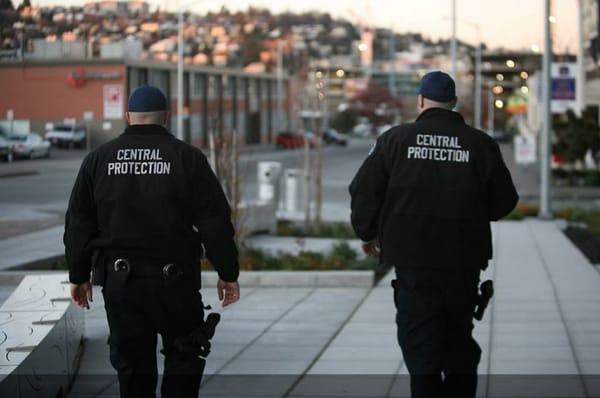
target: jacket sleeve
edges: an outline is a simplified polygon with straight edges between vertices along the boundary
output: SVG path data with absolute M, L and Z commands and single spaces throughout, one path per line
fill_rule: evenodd
M 69 279 L 71 283 L 82 283 L 90 280 L 91 264 L 91 252 L 89 246 L 90 242 L 97 236 L 97 214 L 93 196 L 93 183 L 91 170 L 92 166 L 91 155 L 88 155 L 84 160 L 80 169 L 73 187 L 65 217 L 65 230 L 63 238 L 65 246 L 65 255 L 66 261 L 69 271 Z
M 354 230 L 357 236 L 364 241 L 370 241 L 377 238 L 380 211 L 384 201 L 388 183 L 388 171 L 386 167 L 384 156 L 384 150 L 385 146 L 380 138 L 376 143 L 353 179 L 349 187 L 351 199 L 351 222 Z
M 205 156 L 198 152 L 195 159 L 194 174 L 196 182 L 192 184 L 193 190 L 193 218 L 194 225 L 198 230 L 208 258 L 222 280 L 230 282 L 237 281 L 239 274 L 238 252 L 234 237 L 235 233 L 231 220 L 231 210 L 220 183 L 210 167 Z
M 489 217 L 490 221 L 497 221 L 509 214 L 517 205 L 519 198 L 518 194 L 514 185 L 509 171 L 504 162 L 499 146 L 494 141 L 493 146 L 493 161 L 492 170 L 488 184 L 488 193 L 487 191 L 488 201 Z

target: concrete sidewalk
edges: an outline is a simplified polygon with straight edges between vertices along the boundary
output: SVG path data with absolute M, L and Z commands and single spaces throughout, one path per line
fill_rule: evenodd
M 396 341 L 390 274 L 373 289 L 355 288 L 242 288 L 242 301 L 222 311 L 223 319 L 217 333 L 201 391 L 201 397 L 328 397 L 341 396 L 368 397 L 408 397 L 409 385 L 401 353 Z M 555 223 L 531 220 L 523 222 L 502 222 L 494 225 L 494 233 L 496 257 L 482 278 L 494 277 L 496 294 L 483 321 L 476 324 L 475 334 L 484 352 L 480 369 L 479 397 L 592 397 L 600 394 L 600 274 L 564 236 Z M 117 397 L 118 387 L 108 360 L 107 328 L 99 291 L 93 307 L 87 314 L 86 332 L 87 340 L 80 371 L 71 396 Z M 215 293 L 211 287 L 202 292 L 208 304 L 217 304 Z

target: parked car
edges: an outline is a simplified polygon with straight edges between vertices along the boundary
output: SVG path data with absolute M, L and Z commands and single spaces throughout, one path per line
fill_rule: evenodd
M 7 162 L 11 162 L 13 159 L 13 154 L 11 144 L 2 136 L 0 136 L 0 159 Z
M 84 126 L 75 124 L 56 124 L 45 133 L 45 138 L 54 145 L 61 147 L 67 147 L 71 148 L 75 147 L 80 148 L 84 148 L 86 141 L 86 130 Z
M 391 129 L 394 126 L 390 124 L 384 124 L 382 125 L 377 127 L 377 135 L 379 136 Z
M 496 141 L 502 143 L 504 143 L 512 141 L 512 135 L 504 131 L 496 130 L 498 131 L 494 131 L 489 135 Z
M 330 144 L 342 146 L 347 146 L 348 142 L 347 138 L 341 134 L 336 130 L 332 128 L 329 128 L 324 131 L 323 137 L 324 141 L 326 144 Z
M 43 139 L 39 134 L 33 133 L 26 134 L 14 134 L 8 136 L 8 140 L 11 145 L 12 151 L 15 158 L 25 158 L 48 157 L 50 156 L 50 151 L 51 145 L 49 141 Z
M 366 137 L 371 136 L 373 132 L 373 125 L 369 123 L 357 123 L 353 128 L 352 133 L 359 136 Z
M 305 133 L 305 135 L 297 133 L 289 132 L 282 132 L 277 134 L 275 141 L 276 147 L 282 149 L 292 149 L 305 147 L 304 146 L 307 138 L 309 140 L 309 144 L 312 148 L 316 146 L 316 138 L 309 132 Z

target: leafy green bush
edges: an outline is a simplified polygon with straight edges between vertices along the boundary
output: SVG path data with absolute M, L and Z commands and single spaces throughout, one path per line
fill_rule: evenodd
M 554 180 L 559 181 L 565 182 L 569 185 L 576 186 L 584 185 L 582 186 L 600 187 L 600 170 L 593 169 L 587 170 L 568 170 L 560 168 L 552 170 L 552 176 Z
M 325 254 L 319 252 L 307 251 L 302 251 L 296 255 L 287 253 L 274 254 L 258 249 L 245 249 L 240 252 L 240 269 L 248 271 L 258 270 L 281 271 L 313 271 L 336 270 L 374 270 L 377 277 L 383 276 L 388 268 L 380 264 L 378 259 L 374 258 L 360 258 L 354 249 L 346 242 L 340 242 L 333 247 L 331 251 Z M 212 268 L 208 262 L 204 261 L 202 265 L 202 269 L 211 270 Z
M 276 234 L 280 236 L 307 237 L 325 238 L 344 239 L 356 239 L 353 229 L 349 223 L 338 222 L 324 223 L 319 227 L 307 230 L 301 225 L 288 220 L 279 220 L 277 226 L 277 230 Z

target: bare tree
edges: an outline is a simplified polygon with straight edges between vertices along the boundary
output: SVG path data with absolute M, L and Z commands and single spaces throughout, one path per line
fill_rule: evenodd
M 212 123 L 213 127 L 209 132 L 209 148 L 210 154 L 209 158 L 211 166 L 222 185 L 226 196 L 229 201 L 232 211 L 232 222 L 236 229 L 236 239 L 238 243 L 242 243 L 246 235 L 243 223 L 241 199 L 240 166 L 239 141 L 239 136 L 235 130 L 228 133 L 223 132 L 218 127 L 220 122 L 215 118 Z

